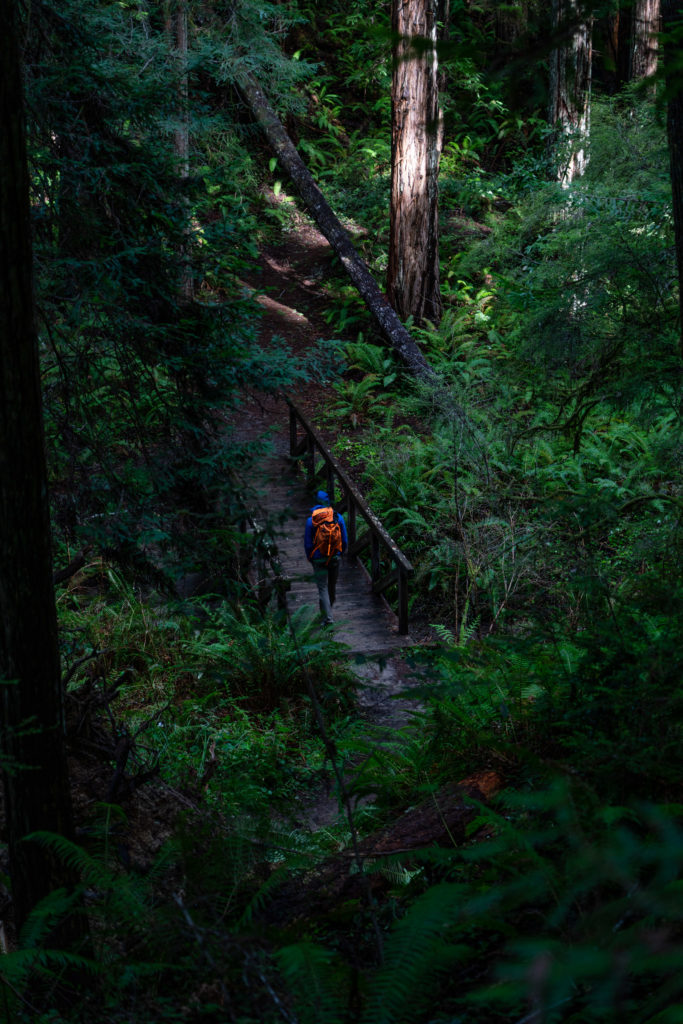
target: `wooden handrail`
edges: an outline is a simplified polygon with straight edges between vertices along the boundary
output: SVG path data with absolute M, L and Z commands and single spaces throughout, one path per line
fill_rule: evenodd
M 329 450 L 320 436 L 293 401 L 287 398 L 289 408 L 290 456 L 295 459 L 303 459 L 308 477 L 311 481 L 316 475 L 316 450 L 324 460 L 326 474 L 327 492 L 334 504 L 335 480 L 339 482 L 343 494 L 342 507 L 347 513 L 348 553 L 353 558 L 370 546 L 370 572 L 373 592 L 380 594 L 393 584 L 398 586 L 398 604 L 397 613 L 399 634 L 404 635 L 408 633 L 408 580 L 414 573 L 412 565 L 393 540 L 386 529 L 368 505 Z M 388 572 L 382 573 L 381 552 L 387 553 L 394 567 Z M 369 528 L 358 536 L 358 513 Z M 304 435 L 301 441 L 298 436 L 298 424 L 303 428 Z

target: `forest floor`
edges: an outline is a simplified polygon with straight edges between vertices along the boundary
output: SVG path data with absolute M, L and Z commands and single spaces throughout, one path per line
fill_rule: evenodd
M 172 836 L 180 816 L 202 817 L 203 780 L 178 792 L 156 773 L 147 773 L 136 760 L 134 740 L 126 747 L 125 734 L 119 734 L 109 706 L 102 715 L 103 692 L 96 686 L 97 666 L 92 667 L 93 686 L 82 687 L 67 699 L 67 728 L 77 836 L 89 834 L 92 807 L 102 802 L 122 806 L 123 816 L 111 824 L 110 839 L 116 845 L 119 861 L 140 872 L 150 868 L 163 843 Z M 268 347 L 274 334 L 285 338 L 293 353 L 303 353 L 331 333 L 323 315 L 330 302 L 325 283 L 335 273 L 333 252 L 325 239 L 305 216 L 295 213 L 282 243 L 263 245 L 260 264 L 245 280 L 263 309 L 261 338 Z M 451 785 L 435 797 L 402 816 L 391 826 L 363 840 L 365 855 L 385 855 L 395 849 L 453 840 L 471 814 L 469 798 L 486 799 L 502 782 L 495 772 L 484 770 L 471 778 Z M 355 709 L 372 745 L 383 744 L 419 709 L 408 693 L 417 680 L 408 655 L 393 649 L 382 658 L 350 659 L 359 682 Z M 292 824 L 308 830 L 323 829 L 344 816 L 331 770 L 316 790 L 303 794 Z M 288 438 L 288 414 L 284 399 L 266 401 L 256 394 L 242 407 L 243 430 L 255 436 L 265 430 Z M 336 393 L 319 383 L 305 383 L 294 389 L 293 398 L 331 446 L 334 441 L 319 413 Z M 427 623 L 411 622 L 412 639 L 422 644 L 435 638 Z M 341 898 L 338 864 L 330 872 L 330 900 Z M 306 899 L 306 886 L 300 886 L 297 895 L 284 893 L 282 899 Z M 351 764 L 344 768 L 345 781 L 350 782 L 357 767 Z

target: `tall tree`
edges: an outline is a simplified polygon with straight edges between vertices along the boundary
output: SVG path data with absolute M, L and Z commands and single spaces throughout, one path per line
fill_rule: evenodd
M 683 0 L 662 0 L 661 16 L 662 20 L 665 80 L 668 97 L 667 112 L 667 133 L 669 146 L 675 237 L 679 290 L 679 325 L 681 333 L 681 352 L 683 356 L 683 70 L 681 66 L 681 46 L 683 42 Z
M 660 25 L 660 12 L 661 0 L 621 0 L 614 11 L 607 18 L 608 29 L 606 43 L 608 53 L 614 70 L 610 78 L 614 87 L 619 88 L 629 82 L 638 81 L 655 75 L 657 68 L 658 46 L 658 33 Z
M 630 50 L 630 80 L 635 81 L 654 76 L 657 70 L 658 50 L 658 33 L 660 26 L 660 0 L 634 0 L 632 40 Z
M 592 27 L 590 21 L 580 18 L 577 0 L 552 0 L 552 18 L 557 44 L 550 54 L 549 71 L 549 123 L 556 128 L 557 177 L 565 186 L 582 175 L 587 163 L 587 146 L 590 122 L 590 94 L 592 70 Z
M 387 293 L 392 304 L 401 318 L 412 317 L 418 324 L 426 319 L 438 324 L 442 310 L 439 281 L 438 220 L 438 175 L 441 151 L 437 50 L 438 0 L 393 0 L 392 25 L 395 41 L 392 86 L 392 147 L 390 235 L 387 281 Z
M 0 250 L 12 257 L 0 263 L 0 696 L 5 802 L 13 899 L 18 927 L 41 898 L 70 880 L 54 854 L 26 836 L 40 829 L 72 836 L 72 814 L 65 748 L 63 705 L 54 596 L 37 343 L 34 319 L 29 187 L 15 0 L 0 0 L 0 123 Z

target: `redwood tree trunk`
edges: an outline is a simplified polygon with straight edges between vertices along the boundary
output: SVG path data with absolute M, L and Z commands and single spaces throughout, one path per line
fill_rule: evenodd
M 627 83 L 654 76 L 657 70 L 658 48 L 658 33 L 660 29 L 660 0 L 620 0 L 618 7 L 608 18 L 607 50 L 614 71 L 610 78 L 613 92 L 620 89 Z
M 436 52 L 438 0 L 393 0 L 392 29 L 396 38 L 392 84 L 392 160 L 389 255 L 387 277 L 387 291 L 390 301 L 402 319 L 412 317 L 418 325 L 426 319 L 434 323 L 439 323 L 442 310 L 439 281 L 438 222 L 438 176 L 441 148 L 440 115 L 438 97 L 438 61 Z
M 660 27 L 660 0 L 635 0 L 633 7 L 633 31 L 630 55 L 630 80 L 635 81 L 654 76 L 657 70 L 658 46 L 658 39 L 657 34 Z
M 72 811 L 65 750 L 63 706 L 54 597 L 37 342 L 34 323 L 30 209 L 15 0 L 0 0 L 0 124 L 0 251 L 12 257 L 0 262 L 0 702 L 6 819 L 13 897 L 17 926 L 21 926 L 36 903 L 50 891 L 69 882 L 68 873 L 51 852 L 24 837 L 39 829 L 72 836 Z
M 576 178 L 582 175 L 587 163 L 587 146 L 590 123 L 590 96 L 592 65 L 591 24 L 579 21 L 577 0 L 552 0 L 553 26 L 560 40 L 559 45 L 550 53 L 549 80 L 549 121 L 556 129 L 557 178 L 564 185 L 568 185 Z
M 607 32 L 606 45 L 607 65 L 612 67 L 611 74 L 608 70 L 608 77 L 611 93 L 619 90 L 630 80 L 631 66 L 632 14 L 632 6 L 630 2 L 625 3 L 620 0 L 613 13 L 607 16 Z

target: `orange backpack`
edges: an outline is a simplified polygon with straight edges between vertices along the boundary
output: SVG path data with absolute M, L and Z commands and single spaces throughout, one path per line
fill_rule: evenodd
M 314 543 L 311 558 L 318 552 L 327 563 L 334 557 L 342 552 L 342 537 L 337 514 L 331 507 L 324 507 L 313 510 L 312 515 L 312 520 Z

